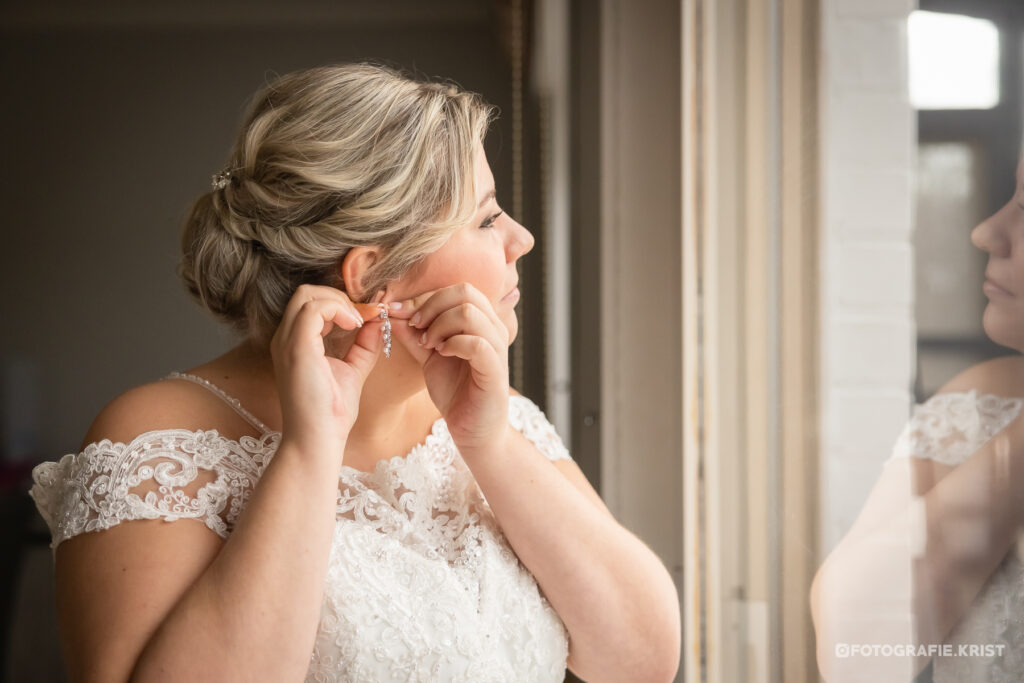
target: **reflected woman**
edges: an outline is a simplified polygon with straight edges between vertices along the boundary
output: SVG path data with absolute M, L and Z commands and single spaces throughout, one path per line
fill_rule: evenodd
M 853 527 L 826 559 L 811 585 L 811 605 L 817 637 L 817 661 L 827 681 L 909 680 L 931 663 L 934 682 L 1024 681 L 1024 550 L 1018 542 L 1024 515 L 1024 358 L 1016 354 L 983 362 L 965 370 L 914 411 Z M 985 332 L 995 343 L 1024 352 L 1024 159 L 1017 168 L 1015 192 L 1005 206 L 971 231 L 971 242 L 989 256 L 982 289 L 989 299 L 982 318 Z
M 517 333 L 517 260 L 532 250 L 533 236 L 500 208 L 482 142 L 493 111 L 475 95 L 366 63 L 312 69 L 282 76 L 257 93 L 225 169 L 195 204 L 185 227 L 180 273 L 197 302 L 243 333 L 244 341 L 217 358 L 125 392 L 106 405 L 85 436 L 80 452 L 36 467 L 32 495 L 53 533 L 62 646 L 73 680 L 562 681 L 567 667 L 587 681 L 672 681 L 678 666 L 681 639 L 678 600 L 671 577 L 657 555 L 613 518 L 537 405 L 509 387 L 508 348 Z

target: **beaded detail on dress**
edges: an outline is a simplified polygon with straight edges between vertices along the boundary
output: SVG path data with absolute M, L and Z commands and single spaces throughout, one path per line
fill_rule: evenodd
M 959 683 L 965 681 L 983 681 L 993 683 L 1018 683 L 1024 679 L 1024 566 L 1021 555 L 1024 551 L 1018 537 L 945 641 L 958 656 L 938 656 L 933 661 L 932 680 L 936 683 Z M 1017 417 L 1024 401 L 1018 398 L 971 392 L 937 394 L 915 409 L 912 417 L 897 440 L 891 459 L 902 457 L 924 458 L 952 466 L 960 465 Z M 971 655 L 971 645 L 982 646 Z M 986 653 L 983 646 L 993 646 Z
M 372 473 L 344 466 L 340 470 L 336 520 L 320 620 L 306 681 L 563 681 L 568 653 L 568 632 L 530 573 L 511 549 L 480 489 L 453 442 L 443 419 L 438 419 L 427 438 L 407 455 L 379 461 Z M 161 430 L 144 433 L 126 444 L 106 440 L 88 445 L 84 451 L 36 466 L 30 493 L 53 534 L 53 546 L 80 533 L 98 531 L 132 519 L 196 519 L 226 540 L 281 440 L 277 431 L 233 441 L 212 430 Z M 525 397 L 509 396 L 509 420 L 550 460 L 571 459 L 558 434 L 537 406 Z
M 251 424 L 261 431 L 262 435 L 272 432 L 267 426 L 248 410 L 244 408 L 239 400 L 227 394 L 219 387 L 204 378 L 198 376 L 193 374 L 175 371 L 168 374 L 164 379 L 181 379 L 190 381 L 204 387 L 216 395 L 229 405 L 245 419 Z

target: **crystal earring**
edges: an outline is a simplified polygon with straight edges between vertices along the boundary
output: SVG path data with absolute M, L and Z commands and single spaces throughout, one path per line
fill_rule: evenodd
M 391 347 L 391 325 L 388 313 L 388 309 L 387 305 L 383 303 L 379 303 L 380 311 L 379 317 L 383 322 L 383 328 L 382 328 L 385 346 L 384 351 L 386 357 L 390 359 Z

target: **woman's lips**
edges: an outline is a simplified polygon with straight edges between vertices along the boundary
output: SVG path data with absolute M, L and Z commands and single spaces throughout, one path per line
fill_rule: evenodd
M 505 295 L 501 300 L 502 301 L 516 299 L 520 296 L 520 292 L 518 287 L 514 287 L 512 291 Z
M 1012 293 L 997 284 L 990 279 L 986 279 L 983 285 L 983 291 L 987 296 L 994 297 L 1013 297 Z

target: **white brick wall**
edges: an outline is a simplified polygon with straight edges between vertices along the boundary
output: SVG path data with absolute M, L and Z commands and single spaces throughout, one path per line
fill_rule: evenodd
M 821 291 L 822 377 L 821 541 L 823 553 L 828 554 L 856 518 L 912 406 L 915 353 L 913 254 L 913 172 L 916 156 L 916 118 L 907 95 L 906 18 L 916 6 L 915 0 L 822 0 L 821 125 L 822 129 L 822 287 Z
M 838 292 L 838 304 L 851 309 L 870 310 L 890 316 L 901 316 L 913 302 L 913 251 L 908 244 L 879 235 L 875 241 L 844 240 L 836 256 L 839 268 L 832 285 Z
M 834 167 L 826 169 L 826 199 L 831 204 L 833 227 L 838 229 L 838 234 L 841 239 L 850 241 L 863 240 L 867 241 L 877 237 L 887 241 L 897 237 L 910 243 L 912 232 L 912 203 L 905 201 L 912 193 L 912 179 L 906 168 L 884 169 Z M 886 207 L 881 212 L 878 207 Z

